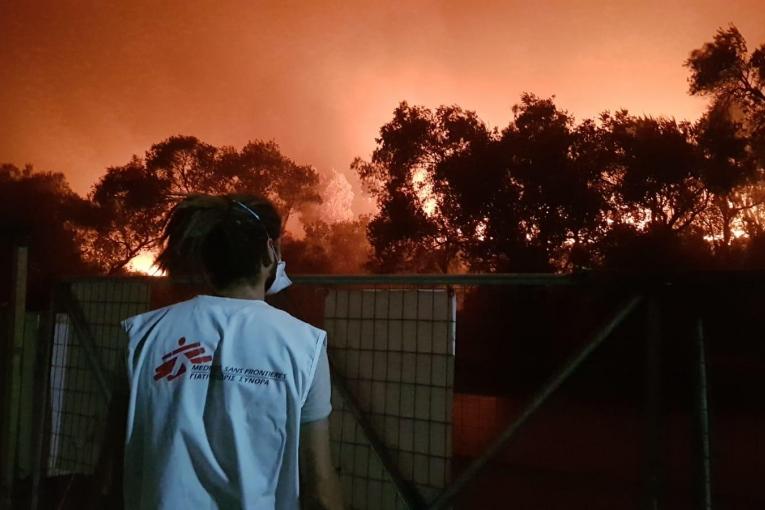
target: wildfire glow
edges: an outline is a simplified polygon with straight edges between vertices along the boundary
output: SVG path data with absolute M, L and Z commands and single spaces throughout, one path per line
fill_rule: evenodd
M 328 8 L 329 2 L 195 2 L 168 0 L 143 9 L 144 2 L 121 2 L 118 10 L 109 2 L 5 2 L 0 17 L 0 67 L 6 71 L 0 93 L 0 109 L 3 113 L 0 160 L 66 172 L 74 191 L 85 195 L 108 166 L 121 165 L 170 133 L 191 134 L 213 143 L 240 146 L 252 138 L 275 139 L 290 158 L 322 168 L 345 168 L 354 157 L 368 155 L 374 147 L 374 136 L 399 101 L 431 106 L 456 103 L 479 112 L 490 125 L 506 126 L 519 91 L 528 90 L 544 97 L 556 94 L 562 106 L 580 119 L 623 107 L 633 112 L 695 119 L 705 111 L 708 100 L 687 95 L 688 70 L 682 66 L 690 51 L 709 39 L 715 28 L 733 20 L 752 43 L 764 40 L 763 1 L 604 2 L 592 0 L 543 2 L 347 2 L 343 9 Z M 39 5 L 56 6 L 42 16 Z
M 155 254 L 152 252 L 144 252 L 133 258 L 128 264 L 127 269 L 134 272 L 157 277 L 165 276 L 166 273 L 158 268 L 154 265 Z
M 412 176 L 412 181 L 418 197 L 420 201 L 423 212 L 429 217 L 433 216 L 435 213 L 437 205 L 437 198 L 434 192 L 432 183 L 428 181 L 427 171 L 424 169 L 417 169 Z
M 475 233 L 476 238 L 481 241 L 485 241 L 486 233 L 488 226 L 488 220 L 484 219 L 477 225 Z

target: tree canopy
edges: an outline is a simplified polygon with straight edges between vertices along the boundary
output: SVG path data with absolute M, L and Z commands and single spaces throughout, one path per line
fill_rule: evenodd
M 97 269 L 84 260 L 74 235 L 75 231 L 71 218 L 74 209 L 82 205 L 83 200 L 71 191 L 63 174 L 51 172 L 37 172 L 30 166 L 20 169 L 12 164 L 0 165 L 0 250 L 0 267 L 10 268 L 13 255 L 12 248 L 17 245 L 25 245 L 29 247 L 28 272 L 29 285 L 28 300 L 33 308 L 47 304 L 47 290 L 55 279 L 65 275 L 94 273 Z M 5 302 L 9 299 L 8 284 L 0 286 L 2 293 L 0 301 Z M 3 280 L 7 282 L 11 274 L 5 274 Z
M 637 116 L 625 110 L 606 111 L 596 118 L 577 120 L 551 98 L 523 93 L 506 125 L 492 129 L 474 112 L 456 105 L 429 107 L 401 102 L 381 129 L 369 161 L 357 157 L 351 165 L 379 206 L 372 217 L 328 221 L 316 212 L 327 189 L 312 166 L 298 164 L 282 154 L 276 142 L 255 140 L 238 149 L 230 146 L 215 147 L 192 136 L 173 136 L 151 146 L 143 156 L 135 156 L 122 166 L 108 167 L 85 199 L 71 192 L 62 174 L 39 173 L 5 164 L 0 169 L 4 243 L 25 235 L 36 248 L 33 270 L 49 275 L 96 270 L 106 274 L 123 272 L 133 257 L 156 248 L 166 215 L 176 201 L 189 193 L 258 193 L 273 200 L 286 219 L 300 214 L 305 239 L 285 232 L 285 253 L 299 272 L 349 272 L 364 267 L 377 272 L 568 271 L 584 268 L 641 269 L 765 267 L 765 43 L 750 52 L 742 35 L 733 25 L 719 29 L 710 41 L 691 52 L 685 64 L 689 71 L 689 93 L 710 98 L 708 111 L 694 123 L 667 117 Z
M 297 164 L 282 154 L 274 142 L 252 141 L 239 150 L 232 147 L 215 147 L 190 136 L 175 136 L 152 146 L 142 158 L 135 157 L 123 166 L 109 168 L 104 176 L 94 186 L 89 196 L 89 203 L 78 217 L 82 230 L 81 237 L 86 257 L 99 264 L 109 273 L 121 272 L 130 260 L 141 252 L 155 248 L 159 240 L 166 215 L 176 201 L 190 193 L 209 193 L 214 194 L 234 192 L 260 194 L 272 200 L 283 215 L 285 225 L 290 215 L 310 204 L 321 202 L 321 198 L 314 189 L 318 181 L 318 172 L 310 166 Z
M 370 266 L 377 271 L 561 271 L 593 267 L 638 270 L 739 267 L 748 264 L 746 251 L 759 245 L 763 215 L 765 106 L 765 45 L 749 54 L 743 37 L 734 26 L 718 31 L 713 41 L 692 52 L 685 65 L 691 70 L 689 93 L 712 96 L 709 111 L 695 123 L 672 118 L 637 116 L 623 110 L 578 122 L 550 98 L 540 98 L 527 92 L 513 108 L 513 119 L 501 130 L 488 128 L 475 113 L 455 105 L 432 109 L 402 102 L 382 129 L 370 161 L 355 159 L 353 166 L 380 207 L 367 229 L 374 252 Z

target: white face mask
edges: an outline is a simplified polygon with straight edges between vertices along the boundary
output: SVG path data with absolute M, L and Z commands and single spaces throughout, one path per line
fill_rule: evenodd
M 290 286 L 292 282 L 286 274 L 286 261 L 280 260 L 277 264 L 275 278 L 274 280 L 266 291 L 266 295 L 272 295 L 277 293 Z

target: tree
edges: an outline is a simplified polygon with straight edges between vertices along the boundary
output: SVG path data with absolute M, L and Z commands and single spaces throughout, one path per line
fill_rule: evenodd
M 760 169 L 765 168 L 765 42 L 750 54 L 743 36 L 733 24 L 726 29 L 720 28 L 715 35 L 712 42 L 705 43 L 702 47 L 693 51 L 685 64 L 690 70 L 689 89 L 690 94 L 712 97 L 712 101 L 706 116 L 719 123 L 719 118 L 727 118 L 748 141 L 747 148 L 756 166 Z
M 751 180 L 752 174 L 743 151 L 742 141 L 735 132 L 735 127 L 725 119 L 709 117 L 694 124 L 666 118 L 637 117 L 621 110 L 614 115 L 604 114 L 601 119 L 612 160 L 606 175 L 609 183 L 610 229 L 601 246 L 606 265 L 611 268 L 650 270 L 713 266 L 710 240 L 715 243 L 720 258 L 731 244 L 733 226 L 740 209 L 732 201 L 736 190 Z
M 135 157 L 125 166 L 109 168 L 90 193 L 90 207 L 81 211 L 79 222 L 83 228 L 80 235 L 89 259 L 99 264 L 109 273 L 122 272 L 130 260 L 142 251 L 154 249 L 160 239 L 164 219 L 175 202 L 190 193 L 251 193 L 263 195 L 274 201 L 286 221 L 293 212 L 322 199 L 313 189 L 318 181 L 318 174 L 312 167 L 299 165 L 282 155 L 274 142 L 252 141 L 238 151 L 232 147 L 215 147 L 190 136 L 175 136 L 150 147 L 143 159 Z
M 733 26 L 718 31 L 713 41 L 692 52 L 685 64 L 691 71 L 689 92 L 714 98 L 708 113 L 696 123 L 662 117 L 637 117 L 624 110 L 577 123 L 551 100 L 525 93 L 514 109 L 514 118 L 501 133 L 488 129 L 475 113 L 451 105 L 432 110 L 402 102 L 382 129 L 370 162 L 357 159 L 353 166 L 378 202 L 379 211 L 369 224 L 368 232 L 373 251 L 373 264 L 378 271 L 447 271 L 466 268 L 487 271 L 546 271 L 605 266 L 653 267 L 710 266 L 713 254 L 723 264 L 730 249 L 740 250 L 740 236 L 760 236 L 765 226 L 765 167 L 765 44 L 750 54 L 739 31 Z
M 719 250 L 724 256 L 731 247 L 734 229 L 752 238 L 760 235 L 764 217 L 763 205 L 765 197 L 762 190 L 765 182 L 765 43 L 750 54 L 743 36 L 733 24 L 717 31 L 712 41 L 693 51 L 685 64 L 690 69 L 689 90 L 691 94 L 711 97 L 712 101 L 708 111 L 698 124 L 699 133 L 698 142 L 707 159 L 706 180 L 714 197 L 708 223 Z
M 207 188 L 212 193 L 239 192 L 260 194 L 273 200 L 283 216 L 283 227 L 294 212 L 302 212 L 308 205 L 321 203 L 321 197 L 315 190 L 319 182 L 319 176 L 316 170 L 308 165 L 299 165 L 281 153 L 277 144 L 272 141 L 251 141 L 238 152 L 229 146 L 221 148 L 216 163 L 213 182 Z
M 128 263 L 143 251 L 151 249 L 155 246 L 163 227 L 165 215 L 171 206 L 173 198 L 167 194 L 167 185 L 160 177 L 148 171 L 141 160 L 134 157 L 132 161 L 122 167 L 111 167 L 93 188 L 88 201 L 77 209 L 75 219 L 79 227 L 79 238 L 84 256 L 100 266 L 105 273 L 112 274 L 122 272 Z
M 165 196 L 175 200 L 190 193 L 251 193 L 263 195 L 274 201 L 282 214 L 285 222 L 293 212 L 310 203 L 319 203 L 322 199 L 312 190 L 318 183 L 318 173 L 310 166 L 298 164 L 281 154 L 276 142 L 251 141 L 239 151 L 231 147 L 216 148 L 189 136 L 175 136 L 153 146 L 147 153 L 145 158 L 147 171 L 165 184 Z
M 613 116 L 604 113 L 602 120 L 614 158 L 608 170 L 614 196 L 613 209 L 617 212 L 611 219 L 618 224 L 624 222 L 640 227 L 656 228 L 661 227 L 679 232 L 690 226 L 707 205 L 709 196 L 700 175 L 700 162 L 693 138 L 692 126 L 686 122 L 678 122 L 673 119 L 630 116 L 625 110 Z
M 459 266 L 460 244 L 469 233 L 465 231 L 466 226 L 457 221 L 451 203 L 443 200 L 435 186 L 434 175 L 436 166 L 445 160 L 470 151 L 473 146 L 486 143 L 491 135 L 485 126 L 474 113 L 455 106 L 443 106 L 434 111 L 402 102 L 394 111 L 393 120 L 383 126 L 370 162 L 356 158 L 352 166 L 377 201 L 380 211 L 369 223 L 368 232 L 373 251 L 372 267 L 377 271 L 392 272 L 405 270 L 420 272 L 448 272 Z
M 605 204 L 601 192 L 601 167 L 599 158 L 597 134 L 589 121 L 576 126 L 573 118 L 566 111 L 558 109 L 553 100 L 539 98 L 531 94 L 523 94 L 520 103 L 514 107 L 514 119 L 503 131 L 498 143 L 499 167 L 506 170 L 501 183 L 490 196 L 492 207 L 488 212 L 486 234 L 483 239 L 475 238 L 477 251 L 491 254 L 494 261 L 488 268 L 503 271 L 545 271 L 568 268 L 593 262 L 581 258 L 582 248 L 594 242 L 603 226 L 603 209 Z
M 82 201 L 70 188 L 63 174 L 51 172 L 37 172 L 29 165 L 22 169 L 10 164 L 2 164 L 0 168 L 0 242 L 2 246 L 0 253 L 0 267 L 11 268 L 12 247 L 17 244 L 26 244 L 29 248 L 28 279 L 29 283 L 28 300 L 32 309 L 46 306 L 50 287 L 59 276 L 92 273 L 97 269 L 84 262 L 74 235 L 74 228 L 70 220 L 73 209 L 81 205 Z M 2 301 L 7 301 L 11 275 L 5 274 L 2 280 Z
M 763 171 L 757 167 L 749 149 L 749 140 L 743 132 L 739 123 L 734 122 L 726 113 L 717 109 L 712 109 L 696 123 L 695 139 L 702 159 L 701 176 L 710 196 L 709 206 L 702 216 L 704 230 L 713 241 L 717 253 L 723 258 L 727 257 L 736 233 L 748 230 L 745 217 L 752 217 L 763 203 Z
M 366 236 L 369 219 L 366 215 L 350 221 L 341 221 L 329 223 L 316 219 L 304 225 L 305 235 L 304 239 L 296 239 L 288 234 L 282 242 L 282 255 L 289 265 L 291 272 L 300 273 L 314 273 L 351 274 L 364 272 L 371 253 L 371 248 Z
M 468 267 L 475 270 L 512 271 L 548 270 L 571 261 L 561 252 L 588 242 L 602 221 L 600 196 L 597 191 L 598 170 L 590 138 L 592 125 L 584 124 L 581 130 L 576 129 L 572 118 L 557 109 L 552 101 L 525 94 L 515 112 L 515 119 L 501 134 L 488 129 L 475 113 L 453 106 L 442 106 L 435 111 L 402 103 L 394 112 L 394 119 L 384 126 L 371 162 L 355 161 L 354 167 L 377 199 L 380 211 L 370 223 L 369 233 L 377 269 L 385 271 L 409 270 L 424 271 L 436 269 L 442 272 Z
M 745 39 L 733 24 L 726 29 L 720 28 L 715 35 L 712 42 L 705 43 L 702 47 L 693 51 L 685 64 L 692 71 L 689 80 L 689 90 L 691 94 L 712 96 L 717 104 L 729 104 L 732 100 L 747 113 L 760 113 L 765 106 L 765 43 L 749 55 Z

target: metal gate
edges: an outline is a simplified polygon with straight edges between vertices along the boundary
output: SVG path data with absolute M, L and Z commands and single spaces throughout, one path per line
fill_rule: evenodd
M 645 356 L 643 390 L 645 447 L 641 451 L 641 485 L 636 507 L 659 508 L 666 492 L 659 449 L 661 444 L 661 359 L 667 304 L 682 294 L 689 304 L 700 290 L 697 277 L 675 281 L 668 292 L 666 280 L 605 279 L 542 275 L 431 275 L 409 276 L 382 275 L 378 276 L 296 276 L 294 289 L 275 297 L 273 304 L 327 330 L 333 378 L 332 454 L 344 486 L 346 502 L 354 509 L 479 508 L 463 495 L 497 462 L 501 462 L 511 441 L 608 338 L 630 321 L 629 334 L 640 339 L 640 354 Z M 118 324 L 122 318 L 175 301 L 194 292 L 189 288 L 178 293 L 162 278 L 104 278 L 73 280 L 61 286 L 48 313 L 39 318 L 43 352 L 37 377 L 33 432 L 36 455 L 32 455 L 31 508 L 64 508 L 87 506 L 93 500 L 91 478 L 96 465 L 112 384 L 124 353 L 125 341 Z M 493 302 L 493 310 L 503 309 L 497 297 L 513 295 L 516 304 L 533 296 L 544 306 L 548 289 L 564 289 L 571 294 L 602 293 L 597 306 L 585 306 L 594 318 L 572 333 L 568 348 L 554 354 L 549 375 L 511 414 L 491 413 L 490 439 L 456 465 L 455 448 L 465 451 L 464 440 L 454 436 L 456 424 L 464 430 L 464 419 L 476 416 L 479 400 L 455 393 L 455 363 L 467 326 L 459 321 L 480 289 L 495 289 L 479 303 Z M 688 306 L 682 328 L 690 339 L 686 371 L 690 373 L 694 392 L 688 401 L 693 410 L 694 488 L 694 508 L 711 508 L 713 495 L 704 310 Z M 739 282 L 749 285 L 758 279 L 746 274 Z M 512 493 L 501 506 L 512 507 Z M 713 289 L 730 283 L 714 281 Z

